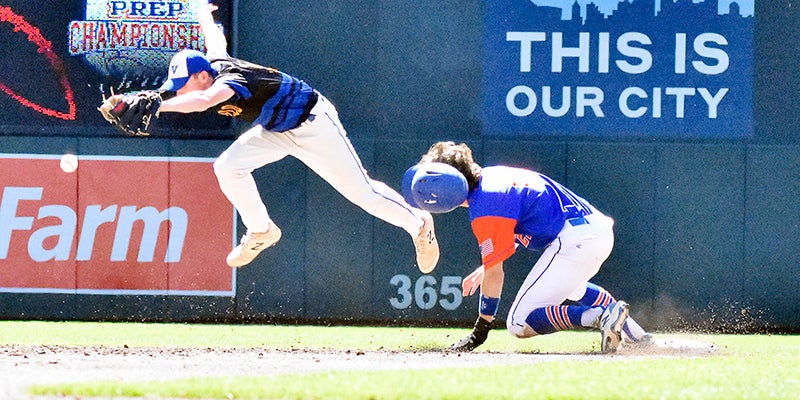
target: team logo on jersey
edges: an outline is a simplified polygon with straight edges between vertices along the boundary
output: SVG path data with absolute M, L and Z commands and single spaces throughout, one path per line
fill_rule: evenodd
M 230 105 L 223 105 L 217 112 L 221 115 L 229 117 L 236 117 L 242 113 L 243 109 L 239 107 L 232 105 L 228 104 Z
M 523 246 L 527 248 L 530 244 L 532 237 L 531 235 L 523 234 L 515 234 L 515 240 Z

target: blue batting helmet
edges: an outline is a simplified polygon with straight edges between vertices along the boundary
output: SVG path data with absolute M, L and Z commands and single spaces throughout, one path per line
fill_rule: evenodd
M 412 206 L 433 213 L 446 213 L 456 208 L 466 200 L 468 195 L 468 186 L 466 178 L 456 168 L 444 163 L 435 162 L 415 165 L 407 170 L 403 177 L 401 186 L 404 199 Z

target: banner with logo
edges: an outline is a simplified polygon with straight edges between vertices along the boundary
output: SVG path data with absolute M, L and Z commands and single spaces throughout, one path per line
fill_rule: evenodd
M 753 58 L 754 0 L 629 0 L 499 0 L 486 3 L 485 23 L 483 124 L 485 135 L 500 135 L 663 138 L 668 137 L 697 138 L 745 138 L 753 135 Z
M 65 173 L 59 167 L 60 156 L 51 155 L 0 154 L 0 268 L 0 292 L 43 293 L 235 296 L 235 271 L 226 265 L 225 258 L 234 241 L 235 217 L 233 208 L 218 189 L 212 166 L 213 159 L 158 157 L 80 156 L 77 172 Z

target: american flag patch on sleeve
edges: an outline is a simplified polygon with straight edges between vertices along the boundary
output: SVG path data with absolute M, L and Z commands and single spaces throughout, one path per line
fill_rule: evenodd
M 491 254 L 494 250 L 492 240 L 493 239 L 489 238 L 482 242 L 481 242 L 479 246 L 481 254 L 481 257 L 484 258 Z

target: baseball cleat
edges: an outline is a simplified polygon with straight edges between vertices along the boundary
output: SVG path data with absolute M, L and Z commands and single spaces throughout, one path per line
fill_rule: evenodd
M 619 301 L 609 305 L 603 313 L 600 319 L 601 341 L 601 352 L 605 354 L 615 352 L 622 341 L 622 332 L 623 326 L 629 314 L 629 305 L 623 301 Z
M 273 222 L 267 232 L 259 233 L 248 231 L 242 238 L 240 242 L 229 254 L 226 259 L 227 264 L 231 267 L 241 267 L 248 264 L 253 261 L 260 252 L 274 245 L 280 240 L 282 233 L 280 229 Z
M 626 346 L 637 349 L 644 349 L 649 348 L 656 345 L 655 340 L 651 333 L 647 333 L 639 338 L 635 338 L 626 334 L 623 335 L 623 345 Z
M 422 273 L 428 274 L 433 271 L 437 264 L 440 254 L 438 243 L 434 231 L 434 223 L 432 215 L 428 212 L 424 212 L 423 219 L 424 222 L 419 234 L 414 240 L 417 264 Z

